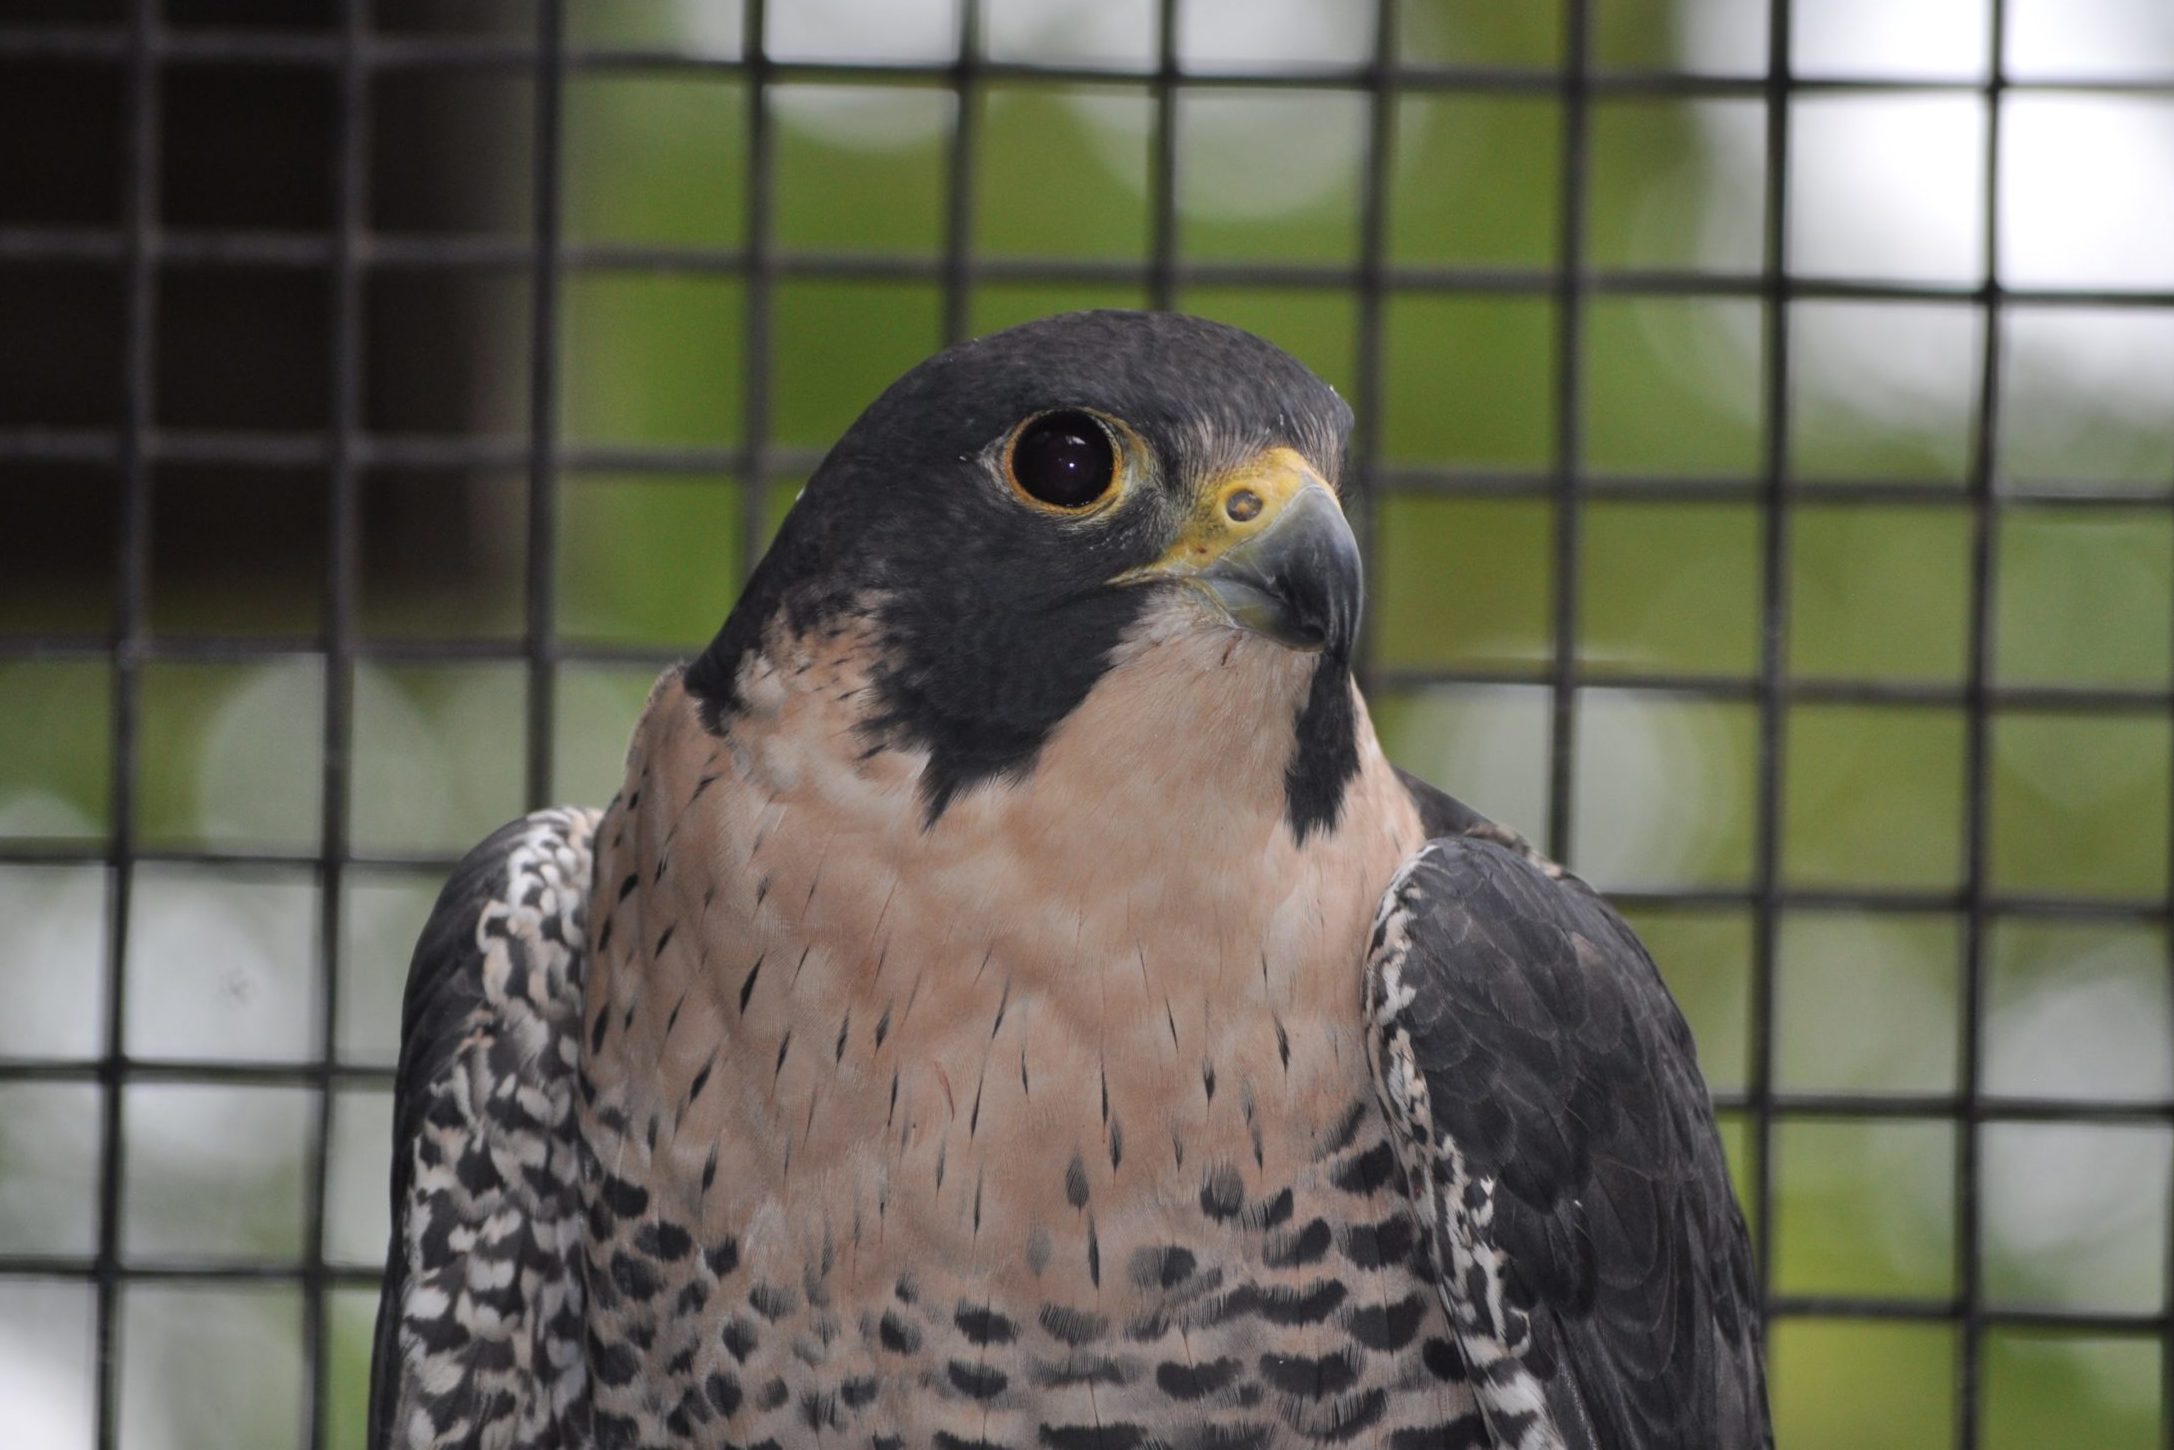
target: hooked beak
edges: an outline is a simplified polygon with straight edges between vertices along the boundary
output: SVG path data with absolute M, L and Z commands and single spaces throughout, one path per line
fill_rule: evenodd
M 1332 491 L 1293 449 L 1277 446 L 1211 484 L 1170 550 L 1158 561 L 1118 576 L 1117 583 L 1168 579 L 1188 584 L 1208 599 L 1235 625 L 1295 650 L 1324 651 L 1347 661 L 1355 644 L 1363 595 L 1363 574 L 1357 543 Z

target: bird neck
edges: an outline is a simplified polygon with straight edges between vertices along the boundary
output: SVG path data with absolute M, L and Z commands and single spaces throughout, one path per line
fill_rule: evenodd
M 770 1212 L 877 1216 L 898 1173 L 928 1173 L 963 1235 L 978 1222 L 981 1162 L 1029 1192 L 1063 1193 L 1074 1157 L 1092 1164 L 1097 1205 L 1162 1203 L 1217 1162 L 1295 1174 L 1365 1089 L 1359 1006 L 1365 936 L 1382 889 L 1424 833 L 1353 694 L 1357 764 L 1335 826 L 1300 835 L 1290 827 L 1282 782 L 1302 701 L 1314 686 L 1299 655 L 1245 655 L 1254 643 L 1196 635 L 1136 640 L 1026 773 L 967 792 L 933 823 L 922 809 L 915 755 L 866 738 L 866 639 L 774 640 L 742 670 L 738 709 L 714 733 L 675 673 L 660 680 L 631 749 L 626 789 L 601 829 L 585 1058 L 594 1117 L 641 1141 L 692 1213 L 721 1225 Z M 774 1160 L 743 1194 L 717 1162 L 751 1153 Z
M 771 637 L 743 657 L 730 714 L 713 717 L 674 674 L 659 683 L 634 742 L 625 797 L 648 804 L 646 829 L 673 844 L 675 885 L 713 926 L 720 965 L 771 939 L 835 962 L 840 981 L 876 980 L 899 954 L 954 962 L 969 955 L 1068 1017 L 1101 1018 L 1103 963 L 1127 961 L 1177 999 L 1216 996 L 1237 971 L 1266 983 L 1290 1009 L 1342 1013 L 1354 999 L 1364 935 L 1376 900 L 1403 857 L 1424 839 L 1413 804 L 1382 752 L 1349 674 L 1247 634 L 1207 628 L 1177 605 L 1149 612 L 1114 653 L 1106 673 L 1022 772 L 997 777 L 957 797 L 932 821 L 923 808 L 924 752 L 869 734 L 874 630 L 849 626 Z M 1336 776 L 1332 805 L 1296 820 L 1293 782 L 1320 772 Z M 1325 745 L 1306 732 L 1342 734 Z

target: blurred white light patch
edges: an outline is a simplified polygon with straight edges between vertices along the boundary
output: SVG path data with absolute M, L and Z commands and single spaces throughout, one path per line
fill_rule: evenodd
M 1791 404 L 1796 413 L 1792 452 L 1797 468 L 1813 474 L 1847 473 L 1846 459 L 1853 450 L 1873 448 L 1898 434 L 1908 437 L 1947 475 L 1959 478 L 1968 466 L 1970 432 L 1981 387 L 1982 314 L 1964 305 L 1816 300 L 1793 304 L 1790 315 Z M 1867 429 L 1865 415 L 1891 419 L 1888 427 Z
M 337 1050 L 343 1061 L 391 1067 L 397 1061 L 405 979 L 412 954 L 444 878 L 431 872 L 380 872 L 352 867 L 344 883 Z
M 301 1062 L 314 1051 L 311 1023 L 312 971 L 317 904 L 315 882 L 305 874 L 275 880 L 231 869 L 146 865 L 138 868 L 130 925 L 125 1034 L 127 1051 L 142 1057 Z
M 642 3 L 596 8 L 589 14 L 577 10 L 570 20 L 594 25 L 603 20 L 642 27 L 639 32 L 645 40 L 649 26 L 655 26 L 670 43 L 674 43 L 685 53 L 710 59 L 737 60 L 743 55 L 746 0 L 646 0 Z
M 2170 1142 L 2165 1128 L 2080 1124 L 1996 1123 L 1985 1125 L 1982 1170 L 1989 1294 L 1996 1299 L 2069 1308 L 2146 1312 L 2158 1310 L 2166 1248 Z
M 128 1255 L 243 1259 L 300 1255 L 304 1238 L 302 1190 L 314 1104 L 310 1089 L 237 1087 L 214 1084 L 137 1082 L 124 1090 L 124 1126 L 127 1148 L 121 1230 L 123 1250 Z
M 1682 103 L 1670 111 L 1690 115 L 1700 144 L 1684 150 L 1673 170 L 1656 180 L 1636 202 L 1624 261 L 1630 266 L 1688 266 L 1736 272 L 1755 272 L 1761 265 L 1764 242 L 1763 200 L 1757 186 L 1742 186 L 1743 168 L 1750 164 L 1754 178 L 1764 149 L 1765 115 L 1761 105 L 1726 100 Z M 1747 337 L 1731 337 L 1729 352 L 1713 356 L 1712 365 L 1740 372 L 1756 365 L 1758 338 L 1755 323 Z M 1689 255 L 1677 255 L 1688 244 Z
M 1086 67 L 1141 72 L 1156 68 L 1156 0 L 997 0 L 987 5 L 982 19 L 984 52 L 997 62 Z
M 653 685 L 656 671 L 647 667 L 569 664 L 558 676 L 555 705 L 558 739 L 551 796 L 557 801 L 597 803 L 609 800 L 624 783 L 628 722 L 639 717 Z
M 781 124 L 842 148 L 869 151 L 898 151 L 923 146 L 948 133 L 956 106 L 950 93 L 925 87 L 855 85 L 803 85 L 778 86 L 769 91 L 769 105 Z
M 88 1446 L 94 1443 L 94 1421 L 91 1408 L 92 1392 L 87 1384 L 74 1382 L 61 1371 L 49 1350 L 43 1325 L 19 1334 L 0 1335 L 0 1407 L 4 1409 L 13 1443 L 30 1446 Z M 162 1435 L 130 1440 L 131 1447 L 169 1444 Z
M 1375 45 L 1375 4 L 1370 0 L 1185 0 L 1178 12 L 1178 61 L 1187 71 L 1268 70 L 1304 70 L 1355 66 L 1370 59 Z
M 10 1257 L 29 1255 L 89 1256 L 96 1253 L 99 1227 L 97 1215 L 102 1137 L 102 1094 L 96 1083 L 29 1081 L 0 1083 L 0 1237 L 0 1252 Z
M 1756 76 L 1763 71 L 1769 51 L 1771 6 L 1739 0 L 1678 0 L 1670 16 L 1675 30 L 1673 40 L 1679 65 L 1690 74 Z
M 1871 280 L 1971 284 L 1982 278 L 1985 106 L 1979 98 L 1944 95 L 1868 96 L 1850 94 L 1801 98 L 1791 104 L 1788 263 L 1794 273 Z M 1758 172 L 1752 169 L 1739 182 L 1756 187 Z
M 1782 924 L 1777 1013 L 1777 1078 L 1785 1088 L 1815 1091 L 1940 1091 L 1952 1087 L 1955 1069 L 1954 941 L 1950 935 L 1909 919 L 1808 912 L 1788 915 Z M 1876 1014 L 1864 1010 L 1870 1001 L 1880 1004 Z
M 106 873 L 104 867 L 40 867 L 11 868 L 0 873 L 0 965 L 0 995 L 8 1006 L 0 1015 L 0 1052 L 27 1057 L 90 1058 L 101 1052 L 106 896 Z M 0 816 L 0 837 L 10 834 L 4 816 Z
M 89 816 L 73 801 L 56 792 L 29 786 L 0 799 L 0 836 L 12 839 L 77 839 L 97 836 L 103 828 L 102 824 Z
M 27 1447 L 89 1447 L 94 1443 L 95 1411 L 93 1300 L 88 1286 L 33 1280 L 17 1280 L 0 1287 L 0 1420 L 4 1420 L 9 1444 Z M 155 1421 L 129 1427 L 129 1450 L 163 1450 L 174 1442 L 163 1425 Z
M 1979 95 L 1840 95 L 1800 96 L 1791 106 L 1788 265 L 1795 273 L 1970 287 L 1983 282 L 1987 100 Z M 2174 104 L 2162 99 L 2010 93 L 2003 103 L 1997 266 L 2008 286 L 2162 289 L 2174 282 Z M 1981 79 L 1990 53 L 1986 7 L 1978 0 L 1833 0 L 1799 9 L 1792 37 L 1792 61 L 1799 74 L 1863 78 Z M 2015 0 L 2004 61 L 2013 77 L 2160 74 L 2174 67 L 2174 7 L 2161 0 Z M 2166 414 L 2169 354 L 2079 337 L 2062 345 L 2043 381 L 2042 411 L 2085 411 L 2103 429 L 2107 413 L 2144 422 Z M 1869 335 L 1810 357 L 1800 385 L 1858 413 L 1906 429 L 1918 415 L 1925 357 L 1888 336 Z M 1684 8 L 1679 41 L 1685 65 L 1701 70 L 1743 52 L 1745 7 L 1732 0 L 1693 0 Z M 1723 216 L 1722 198 L 1762 189 L 1764 137 L 1705 123 L 1715 167 L 1707 211 L 1710 226 Z
M 960 27 L 958 0 L 793 0 L 767 8 L 765 42 L 770 58 L 785 61 L 941 65 L 956 59 Z M 699 26 L 703 0 L 686 0 L 689 19 Z
M 1365 107 L 1298 103 L 1277 91 L 1193 94 L 1180 122 L 1183 156 L 1179 181 L 1188 215 L 1244 220 L 1297 212 L 1349 191 L 1366 164 Z M 1266 70 L 1300 73 L 1356 65 L 1369 59 L 1374 45 L 1371 6 L 1354 0 L 1192 0 L 1179 11 L 1179 64 L 1194 71 Z M 1096 130 L 1113 169 L 1124 169 L 1140 151 L 1146 118 L 1137 108 L 1105 115 Z
M 1793 7 L 1790 41 L 1793 70 L 1801 76 L 1973 80 L 1986 75 L 1990 58 L 1990 8 L 1985 0 L 1820 0 Z
M 2162 1100 L 2174 1089 L 2174 1060 L 2166 1030 L 2169 992 L 2164 976 L 2163 944 L 2156 933 L 2142 930 L 2114 932 L 2043 924 L 2004 923 L 1996 936 L 1985 1050 L 1985 1087 L 1990 1092 L 2019 1096 Z
M 325 1203 L 325 1254 L 333 1262 L 379 1268 L 384 1264 L 390 1226 L 390 1209 L 383 1186 L 387 1171 L 385 1145 L 393 1140 L 393 1096 L 389 1092 L 342 1090 L 335 1094 L 331 1136 L 328 1146 L 328 1182 Z
M 2007 0 L 2006 70 L 2015 79 L 2151 79 L 2174 73 L 2174 7 L 2165 0 Z
M 1304 209 L 1337 197 L 1351 200 L 1347 215 L 1357 217 L 1355 179 L 1364 161 L 1367 113 L 1362 98 L 1342 92 L 1229 91 L 1188 94 L 1178 109 L 1178 184 L 1186 217 L 1260 221 Z M 1139 135 L 1127 142 L 1131 156 L 1139 154 Z M 1134 110 L 1128 117 L 1137 125 L 1145 120 L 1145 114 Z
M 1625 689 L 1588 689 L 1580 692 L 1574 767 L 1573 844 L 1568 865 L 1603 890 L 1741 881 L 1748 872 L 1750 712 L 1738 706 Z
M 1177 141 L 1181 151 L 1177 180 L 1187 217 L 1253 221 L 1300 211 L 1351 191 L 1366 162 L 1366 110 L 1357 96 L 1272 90 L 1215 90 L 1189 93 L 1180 100 Z M 1276 0 L 1249 30 L 1227 7 L 1211 11 L 1206 20 L 1229 25 L 1229 31 L 1187 26 L 1195 50 L 1218 57 L 1256 56 L 1263 69 L 1300 69 L 1291 57 L 1323 32 L 1324 17 L 1337 8 L 1320 0 Z M 1139 163 L 1153 125 L 1152 111 L 1074 92 L 1065 101 L 1086 124 L 1101 164 L 1144 197 L 1150 179 Z M 1200 66 L 1206 70 L 1235 68 L 1235 59 Z
M 2161 1098 L 2166 1092 L 2164 997 L 2125 977 L 2092 976 L 2088 962 L 2076 963 L 2076 979 L 2047 984 L 2028 999 L 2003 1010 L 1993 1022 L 1987 1051 L 2001 1082 L 2030 1095 L 2094 1096 L 2119 1094 Z M 2156 1086 L 2140 1089 L 2139 1079 L 2158 1079 Z M 2088 1051 L 2075 1051 L 2072 1046 L 2088 1044 Z
M 2013 306 L 2003 316 L 2000 461 L 2003 479 L 2039 483 L 2078 479 L 2162 486 L 2174 467 L 2174 313 L 2167 310 Z
M 1387 750 L 1404 767 L 1499 822 L 1538 841 L 1546 828 L 1550 692 L 1543 686 L 1456 686 L 1426 688 L 1375 706 Z
M 959 34 L 958 0 L 795 0 L 767 9 L 764 42 L 768 58 L 779 61 L 879 65 L 944 65 L 956 59 Z M 771 109 L 783 123 L 837 145 L 868 150 L 895 150 L 926 143 L 948 127 L 951 106 L 931 107 L 927 87 L 799 86 L 775 88 L 768 93 Z M 741 54 L 743 7 L 704 0 L 680 0 L 677 26 L 683 48 L 694 54 L 732 58 Z
M 1276 92 L 1215 96 L 1215 105 L 1192 108 L 1183 125 L 1185 208 L 1194 215 L 1250 220 L 1301 210 L 1348 190 L 1365 163 L 1363 107 L 1353 107 L 1351 118 L 1324 125 L 1321 108 L 1298 105 Z M 1260 69 L 1300 72 L 1360 64 L 1372 54 L 1372 6 L 1359 0 L 1202 0 L 1181 9 L 1178 45 L 1181 64 L 1201 72 Z M 952 0 L 809 0 L 772 11 L 768 41 L 774 59 L 923 65 L 948 63 L 956 56 L 957 13 Z M 1154 65 L 1153 8 L 1132 3 L 1101 5 L 1075 0 L 1005 0 L 986 18 L 991 58 L 1146 70 Z M 841 147 L 894 151 L 928 144 L 949 132 L 953 107 L 930 105 L 927 89 L 804 85 L 774 90 L 771 102 L 781 123 Z M 1140 108 L 1074 92 L 1063 99 L 1084 124 L 1109 170 L 1143 196 L 1148 182 L 1138 163 L 1150 121 Z M 684 18 L 690 46 L 712 51 L 724 40 L 703 31 L 702 7 L 688 0 Z M 1263 153 L 1277 158 L 1273 168 L 1259 164 Z
M 363 665 L 356 669 L 351 835 L 361 849 L 393 852 L 437 849 L 459 853 L 520 811 L 520 736 L 507 740 L 508 722 L 520 719 L 523 679 L 518 667 L 387 667 Z
M 314 840 L 318 830 L 324 684 L 321 660 L 307 656 L 239 670 L 239 682 L 225 691 L 205 732 L 197 778 L 195 829 L 190 838 L 227 842 L 302 842 Z
M 2005 100 L 2000 173 L 1999 243 L 2001 280 L 2014 287 L 2141 289 L 2174 289 L 2174 100 L 2021 93 Z
M 1189 73 L 1248 71 L 1316 72 L 1359 66 L 1371 59 L 1375 43 L 1373 0 L 1188 0 L 1177 9 L 1176 62 Z M 992 0 L 983 16 L 984 49 L 994 61 L 1086 66 L 1147 73 L 1156 67 L 1158 8 L 1154 0 Z
M 304 1423 L 305 1347 L 301 1298 L 297 1289 L 137 1283 L 123 1289 L 119 1335 L 123 1350 L 119 1362 L 121 1443 L 129 1450 L 168 1443 L 197 1447 L 266 1447 L 295 1444 L 296 1429 Z

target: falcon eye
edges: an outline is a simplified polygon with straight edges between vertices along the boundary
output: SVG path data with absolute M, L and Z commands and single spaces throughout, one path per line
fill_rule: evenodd
M 1109 429 L 1092 415 L 1074 409 L 1043 414 L 1024 425 L 1014 439 L 1005 461 L 1013 484 L 1024 494 L 1043 505 L 1068 511 L 1084 509 L 1102 499 L 1117 481 L 1117 454 Z

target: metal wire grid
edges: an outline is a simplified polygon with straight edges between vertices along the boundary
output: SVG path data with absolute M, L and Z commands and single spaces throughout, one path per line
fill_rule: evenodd
M 1997 277 L 2003 96 L 2020 91 L 2167 96 L 2174 82 L 2013 82 L 2005 72 L 2005 0 L 1990 0 L 1993 58 L 1985 81 L 1812 79 L 1792 71 L 1790 0 L 1770 0 L 1766 73 L 1742 78 L 1595 69 L 1593 0 L 1561 0 L 1566 56 L 1560 68 L 1417 66 L 1399 56 L 1397 0 L 1376 0 L 1374 55 L 1361 66 L 1196 75 L 1179 67 L 1178 0 L 1158 0 L 1155 69 L 1141 74 L 983 59 L 980 0 L 960 4 L 957 61 L 946 66 L 780 62 L 766 54 L 766 0 L 747 0 L 739 59 L 570 45 L 561 0 L 536 0 L 534 41 L 394 38 L 371 29 L 367 0 L 349 0 L 337 31 L 296 33 L 165 27 L 157 0 L 135 0 L 126 26 L 0 25 L 0 58 L 97 59 L 126 67 L 126 212 L 118 230 L 0 226 L 0 265 L 47 261 L 112 264 L 126 276 L 125 414 L 118 429 L 0 429 L 0 461 L 105 464 L 123 479 L 117 626 L 112 634 L 0 636 L 0 659 L 109 661 L 112 674 L 111 839 L 81 852 L 0 840 L 0 864 L 96 862 L 108 873 L 103 1048 L 97 1059 L 0 1058 L 0 1081 L 92 1081 L 103 1089 L 95 1255 L 0 1258 L 0 1277 L 88 1280 L 96 1286 L 96 1434 L 101 1449 L 118 1444 L 118 1293 L 125 1282 L 299 1283 L 304 1305 L 308 1445 L 325 1440 L 327 1289 L 374 1286 L 375 1271 L 327 1263 L 323 1230 L 333 1088 L 389 1083 L 390 1070 L 338 1059 L 343 877 L 357 865 L 438 869 L 451 861 L 350 849 L 347 821 L 355 662 L 519 661 L 526 669 L 526 800 L 547 804 L 554 774 L 554 679 L 562 662 L 664 663 L 656 652 L 562 641 L 556 624 L 557 477 L 588 472 L 731 473 L 743 481 L 742 575 L 764 539 L 767 484 L 811 469 L 813 454 L 769 443 L 773 286 L 783 278 L 883 279 L 940 283 L 945 338 L 965 335 L 971 289 L 982 282 L 1135 283 L 1160 307 L 1191 283 L 1348 290 L 1358 302 L 1355 462 L 1368 496 L 1532 497 L 1554 501 L 1547 846 L 1561 856 L 1571 840 L 1578 697 L 1590 689 L 1628 689 L 1755 704 L 1758 724 L 1753 874 L 1749 887 L 1619 892 L 1630 905 L 1748 907 L 1753 925 L 1748 1084 L 1719 1100 L 1749 1124 L 1748 1199 L 1763 1275 L 1773 1251 L 1773 1128 L 1785 1117 L 1918 1118 L 1957 1124 L 1955 1294 L 1940 1300 L 1779 1296 L 1761 1279 L 1769 1316 L 1946 1321 L 1959 1325 L 1956 1443 L 1979 1442 L 1981 1341 L 1989 1325 L 2054 1326 L 2158 1337 L 2163 1383 L 2174 1384 L 2169 1315 L 1988 1306 L 1980 1274 L 1980 1126 L 1990 1122 L 2174 1124 L 2174 1103 L 1995 1096 L 1982 1090 L 1986 924 L 1999 917 L 2085 917 L 2167 924 L 2169 899 L 2087 900 L 1994 892 L 1988 876 L 1988 729 L 2001 709 L 2155 716 L 2174 710 L 2174 690 L 1996 686 L 1991 676 L 1993 521 L 2001 508 L 2174 505 L 2174 479 L 2164 488 L 1995 489 L 2004 306 L 2174 308 L 2174 292 L 2003 287 Z M 1985 325 L 1967 489 L 1897 480 L 1816 483 L 1822 503 L 1958 506 L 1969 516 L 1968 665 L 1961 684 L 1794 681 L 1786 671 L 1791 504 L 1810 492 L 1790 468 L 1789 303 L 1809 299 L 1961 302 L 1977 308 Z M 124 1050 L 134 869 L 145 862 L 313 866 L 318 887 L 315 1056 L 300 1066 L 147 1059 Z M 1791 273 L 1786 241 L 1792 98 L 1840 91 L 1982 96 L 1986 124 L 1981 283 L 1961 286 L 1854 281 Z M 237 662 L 301 655 L 325 660 L 321 837 L 314 855 L 144 848 L 137 831 L 141 671 L 153 661 Z M 1785 907 L 1957 913 L 1963 925 L 1960 1092 L 1908 1094 L 1782 1093 L 1774 1078 L 1776 926 Z M 1958 706 L 1965 714 L 1965 871 L 1954 891 L 1811 890 L 1784 886 L 1778 874 L 1787 708 L 1797 703 Z M 316 1095 L 300 1261 L 155 1261 L 122 1254 L 123 1086 L 167 1082 L 302 1085 Z M 1177 96 L 1204 87 L 1351 89 L 1368 98 L 1357 266 L 1183 261 L 1177 245 Z M 746 279 L 744 441 L 728 448 L 574 446 L 562 442 L 557 415 L 560 288 L 567 274 L 585 271 L 715 274 Z M 1755 478 L 1588 477 L 1580 421 L 1583 304 L 1592 296 L 1754 298 L 1763 317 L 1760 465 Z M 1582 507 L 1604 489 L 1607 499 L 1735 501 L 1759 504 L 1760 647 L 1752 679 L 1586 673 L 1577 657 Z M 574 71 L 714 75 L 746 83 L 746 235 L 732 250 L 571 243 L 562 235 L 563 92 Z M 1001 80 L 1139 85 L 1153 96 L 1146 264 L 978 257 L 970 244 L 976 87 Z M 940 256 L 927 259 L 780 252 L 774 241 L 771 85 L 805 80 L 937 82 L 957 94 Z M 156 637 L 147 626 L 153 465 L 177 461 L 324 470 L 331 502 L 322 632 L 293 638 Z M 1765 111 L 1762 264 L 1747 275 L 1690 269 L 1594 272 L 1585 261 L 1591 103 L 1621 97 L 1759 99 Z M 1553 459 L 1539 470 L 1392 467 L 1380 462 L 1385 302 L 1398 293 L 1527 295 L 1555 301 Z M 1564 112 L 1556 262 L 1537 269 L 1392 264 L 1385 236 L 1397 97 L 1426 92 L 1555 96 Z M 162 429 L 153 420 L 155 305 L 161 268 L 241 264 L 328 270 L 333 280 L 331 426 L 291 434 Z M 528 488 L 525 626 L 520 640 L 378 641 L 357 632 L 358 477 L 366 466 L 431 470 L 470 466 L 524 469 Z M 160 227 L 159 94 L 165 68 L 207 63 L 328 68 L 336 77 L 335 224 L 326 235 Z M 361 410 L 362 280 L 375 270 L 507 272 L 527 277 L 530 321 L 527 436 L 430 438 L 365 432 Z M 535 81 L 532 218 L 525 238 L 380 236 L 367 228 L 369 78 L 379 71 L 433 68 L 521 73 Z M 1534 682 L 1510 670 L 1375 670 L 1375 688 Z M 1362 542 L 1373 557 L 1370 507 L 1360 512 Z

